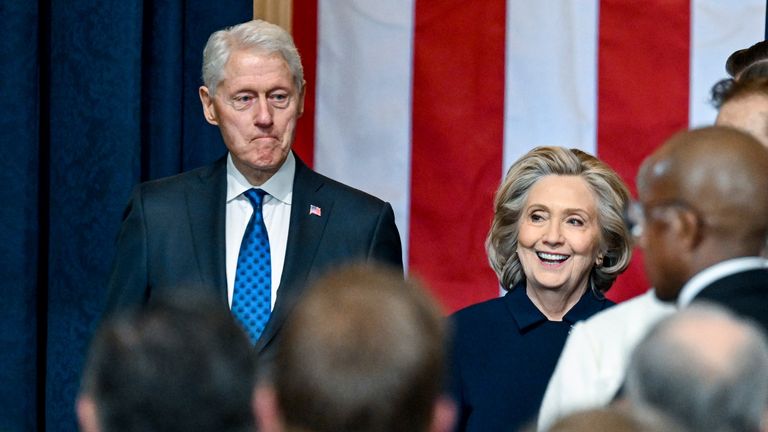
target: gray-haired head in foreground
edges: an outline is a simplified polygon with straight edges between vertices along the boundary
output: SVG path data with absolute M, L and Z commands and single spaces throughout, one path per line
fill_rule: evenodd
M 223 74 L 224 68 L 232 52 L 238 50 L 244 50 L 254 53 L 280 54 L 286 62 L 292 74 L 297 93 L 301 93 L 304 83 L 302 63 L 298 51 L 290 34 L 280 27 L 262 20 L 253 20 L 214 32 L 209 38 L 203 52 L 203 58 L 202 75 L 204 83 L 211 95 L 215 95 L 216 87 L 225 78 Z
M 560 419 L 545 432 L 691 432 L 669 419 L 661 413 L 647 408 L 637 409 L 628 409 L 627 407 L 612 406 L 604 408 L 596 408 L 572 413 Z
M 627 395 L 632 404 L 641 407 L 646 406 L 663 412 L 692 431 L 725 432 L 758 432 L 768 408 L 768 349 L 763 334 L 756 326 L 712 305 L 697 304 L 660 322 L 637 346 L 629 365 L 626 383 Z

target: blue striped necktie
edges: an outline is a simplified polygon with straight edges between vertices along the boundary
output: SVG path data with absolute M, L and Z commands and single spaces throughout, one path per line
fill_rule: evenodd
M 254 343 L 259 339 L 269 319 L 271 310 L 271 261 L 269 240 L 263 218 L 262 203 L 266 192 L 259 189 L 250 189 L 244 193 L 253 207 L 253 213 L 245 231 L 240 247 L 233 293 L 232 306 L 232 312 L 235 317 L 243 326 Z

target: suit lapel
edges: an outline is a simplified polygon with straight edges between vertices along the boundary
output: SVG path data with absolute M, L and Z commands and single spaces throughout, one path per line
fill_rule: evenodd
M 191 183 L 186 191 L 186 198 L 194 249 L 193 253 L 200 271 L 201 285 L 213 287 L 217 296 L 227 304 L 225 227 L 226 207 L 226 158 L 222 158 L 213 164 L 209 170 L 203 170 L 195 183 Z
M 261 352 L 274 337 L 283 324 L 307 283 L 314 265 L 315 257 L 327 223 L 331 215 L 334 202 L 332 198 L 324 195 L 322 191 L 324 183 L 323 178 L 308 168 L 300 159 L 296 156 L 296 169 L 294 181 L 289 230 L 284 267 L 274 309 L 262 336 L 256 344 L 257 351 Z M 310 214 L 310 206 L 315 206 L 320 209 L 320 215 Z

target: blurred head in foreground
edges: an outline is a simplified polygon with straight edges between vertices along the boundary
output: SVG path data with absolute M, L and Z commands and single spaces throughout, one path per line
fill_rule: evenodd
M 647 409 L 639 410 L 632 410 L 613 407 L 599 408 L 577 412 L 566 416 L 557 421 L 547 432 L 689 432 L 679 426 L 659 413 Z
M 637 347 L 631 359 L 626 382 L 627 397 L 633 406 L 659 410 L 692 431 L 740 432 L 757 432 L 763 430 L 768 406 L 768 348 L 761 331 L 750 322 L 743 320 L 720 308 L 701 303 L 683 310 L 658 324 Z
M 188 293 L 159 300 L 139 309 L 118 313 L 102 325 L 92 342 L 77 403 L 77 413 L 83 432 L 196 431 L 250 431 L 254 426 L 251 405 L 255 373 L 252 347 L 247 337 L 228 312 L 213 300 Z
M 414 280 L 403 280 L 402 274 L 360 264 L 330 274 L 315 284 L 297 306 L 287 326 L 279 348 L 271 382 L 261 383 L 256 391 L 255 408 L 261 431 L 312 431 L 321 432 L 344 431 L 427 431 L 450 430 L 454 414 L 452 405 L 441 396 L 444 365 L 445 324 L 439 308 Z

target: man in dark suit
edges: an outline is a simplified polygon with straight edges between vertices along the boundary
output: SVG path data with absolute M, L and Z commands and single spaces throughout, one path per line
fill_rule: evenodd
M 740 315 L 752 318 L 768 330 L 768 262 L 763 257 L 768 237 L 768 151 L 753 137 L 731 128 L 715 126 L 676 134 L 644 162 L 640 170 L 637 183 L 640 202 L 635 214 L 641 245 L 644 249 L 646 270 L 659 298 L 666 301 L 675 301 L 682 308 L 693 301 L 706 300 L 723 305 Z
M 130 199 L 118 239 L 117 254 L 109 285 L 107 312 L 123 306 L 149 302 L 156 294 L 191 287 L 213 291 L 230 309 L 234 302 L 248 306 L 263 299 L 267 306 L 265 321 L 252 332 L 248 320 L 259 311 L 245 317 L 234 314 L 251 334 L 259 354 L 266 354 L 306 283 L 332 267 L 348 261 L 377 261 L 402 269 L 401 243 L 390 204 L 313 172 L 291 150 L 296 124 L 303 110 L 305 84 L 300 58 L 289 34 L 277 26 L 256 20 L 213 33 L 204 49 L 203 84 L 198 90 L 207 122 L 219 127 L 229 155 L 212 165 L 140 185 Z M 249 241 L 267 249 L 256 267 L 263 269 L 259 287 L 248 285 L 252 276 L 243 259 Z M 255 291 L 267 297 L 250 298 Z

